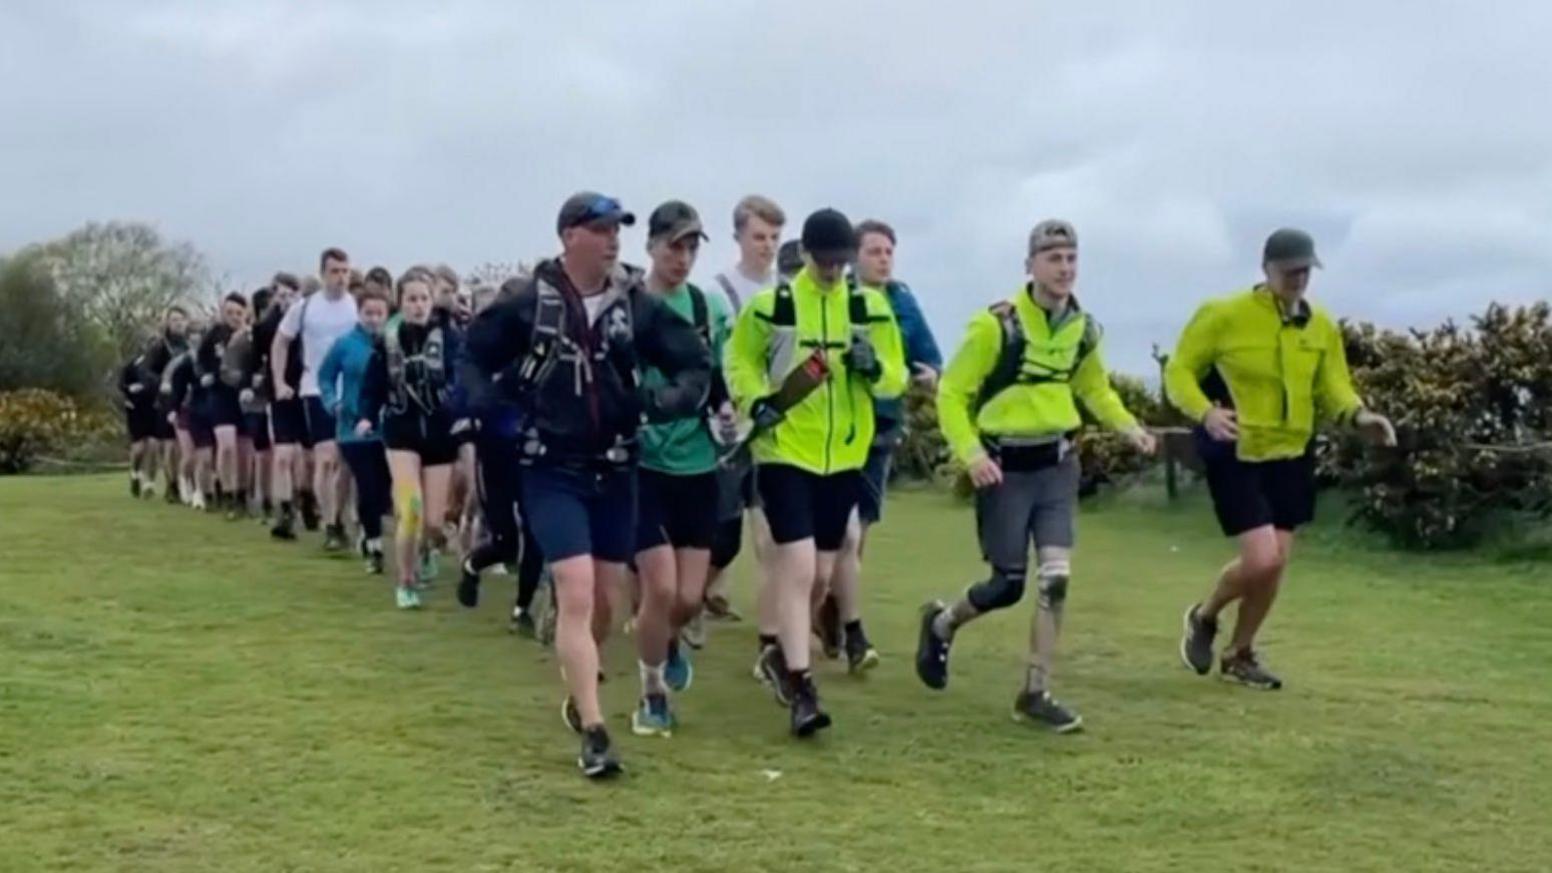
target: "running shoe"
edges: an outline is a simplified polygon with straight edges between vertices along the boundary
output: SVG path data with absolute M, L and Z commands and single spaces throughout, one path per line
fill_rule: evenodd
M 422 604 L 418 593 L 414 588 L 401 585 L 396 588 L 396 605 L 400 610 L 419 609 Z
M 791 733 L 800 738 L 807 738 L 832 725 L 832 719 L 823 709 L 820 703 L 817 690 L 810 675 L 806 674 L 794 683 L 790 713 Z
M 951 642 L 939 636 L 934 629 L 935 619 L 947 608 L 941 601 L 933 600 L 922 607 L 919 625 L 919 636 L 915 660 L 917 676 L 929 688 L 940 690 L 947 686 L 949 675 L 948 667 Z
M 670 689 L 676 693 L 688 690 L 693 682 L 694 674 L 693 665 L 689 657 L 675 640 L 669 644 L 668 654 L 664 667 L 664 679 Z
M 1220 662 L 1220 674 L 1223 679 L 1261 690 L 1279 690 L 1282 686 L 1282 680 L 1261 666 L 1257 653 L 1252 650 L 1247 650 L 1234 654 L 1226 652 Z
M 836 602 L 833 596 L 828 596 L 821 603 L 814 616 L 813 625 L 814 632 L 818 636 L 824 656 L 832 661 L 840 657 L 842 641 L 842 629 L 840 617 Z
M 703 614 L 698 614 L 689 621 L 681 631 L 680 637 L 682 642 L 693 650 L 700 650 L 705 646 L 706 640 L 705 619 Z
M 1217 620 L 1199 616 L 1199 605 L 1194 604 L 1186 610 L 1183 619 L 1183 631 L 1179 651 L 1182 662 L 1200 676 L 1210 672 L 1214 658 L 1213 644 L 1218 628 Z
M 456 596 L 458 601 L 463 607 L 472 609 L 478 606 L 480 587 L 480 575 L 472 566 L 470 560 L 466 557 L 460 564 L 460 579 L 457 589 Z
M 733 607 L 725 596 L 718 594 L 706 596 L 704 602 L 705 614 L 714 620 L 741 621 L 741 616 Z
M 610 738 L 602 724 L 588 729 L 583 736 L 578 762 L 578 767 L 587 778 L 600 779 L 614 777 L 622 772 L 622 767 L 612 750 Z
M 880 656 L 860 628 L 856 633 L 847 633 L 844 648 L 848 665 L 848 671 L 853 674 L 862 673 L 874 669 L 880 663 Z
M 769 645 L 762 649 L 757 665 L 761 681 L 771 690 L 778 704 L 784 706 L 790 706 L 794 698 L 794 691 L 784 655 L 779 645 Z
M 343 524 L 326 525 L 323 549 L 329 552 L 342 552 L 347 546 L 346 535 Z
M 1026 721 L 1043 725 L 1057 733 L 1068 733 L 1079 730 L 1083 723 L 1081 717 L 1064 706 L 1046 691 L 1032 692 L 1027 690 L 1018 694 L 1013 707 L 1013 716 L 1016 721 Z
M 535 622 L 530 612 L 514 604 L 509 621 L 509 630 L 524 638 L 533 639 L 537 637 L 537 630 Z
M 637 708 L 633 713 L 631 720 L 632 732 L 638 736 L 646 736 L 671 737 L 675 722 L 666 694 L 649 694 L 642 697 Z
M 572 732 L 581 734 L 583 730 L 580 712 L 573 697 L 569 694 L 564 698 L 561 711 L 563 722 Z

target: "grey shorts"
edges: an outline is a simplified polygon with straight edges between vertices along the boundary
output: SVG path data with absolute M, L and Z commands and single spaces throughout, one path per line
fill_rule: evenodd
M 1080 468 L 1076 453 L 1072 453 L 1054 466 L 1027 472 L 1005 472 L 1003 481 L 999 486 L 978 491 L 976 497 L 976 514 L 979 539 L 985 560 L 994 566 L 1018 567 L 1027 564 L 1031 542 L 1036 547 L 1073 547 L 1075 543 L 1075 513 L 1077 508 Z

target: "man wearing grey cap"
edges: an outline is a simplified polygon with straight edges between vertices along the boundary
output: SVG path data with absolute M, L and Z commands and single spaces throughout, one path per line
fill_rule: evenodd
M 467 334 L 466 385 L 472 407 L 514 402 L 520 411 L 520 501 L 539 549 L 551 566 L 558 610 L 555 647 L 569 691 L 561 709 L 568 725 L 583 736 L 578 766 L 590 779 L 620 772 L 598 701 L 599 647 L 610 625 L 608 593 L 624 584 L 626 563 L 634 553 L 634 517 L 641 422 L 670 420 L 696 412 L 710 387 L 711 356 L 693 327 L 643 287 L 641 271 L 618 263 L 620 227 L 636 220 L 616 199 L 585 191 L 566 200 L 556 220 L 563 254 L 538 264 L 531 275 L 508 282 L 501 300 L 479 314 Z M 649 390 L 640 389 L 648 367 L 662 376 Z
M 736 418 L 720 374 L 720 357 L 731 324 L 721 295 L 706 293 L 687 281 L 705 236 L 698 213 L 683 201 L 669 201 L 656 208 L 649 219 L 647 251 L 652 263 L 646 278 L 646 290 L 697 332 L 710 351 L 713 362 L 712 388 L 704 402 L 689 413 L 642 428 L 635 557 L 641 592 L 635 630 L 643 697 L 632 717 L 632 731 L 638 735 L 670 736 L 676 725 L 668 693 L 687 690 L 694 674 L 687 650 L 678 643 L 679 633 L 701 614 L 713 543 L 719 521 L 718 444 L 737 441 Z M 644 373 L 644 385 L 650 390 L 664 379 L 654 368 Z
M 1347 365 L 1341 330 L 1329 314 L 1305 300 L 1313 268 L 1322 267 L 1309 233 L 1284 227 L 1269 236 L 1262 252 L 1263 281 L 1244 291 L 1202 304 L 1186 327 L 1164 373 L 1169 400 L 1197 423 L 1196 440 L 1220 526 L 1225 535 L 1238 539 L 1239 555 L 1221 570 L 1211 595 L 1186 610 L 1179 656 L 1199 676 L 1211 672 L 1219 613 L 1230 603 L 1239 601 L 1235 630 L 1219 662 L 1222 678 L 1262 690 L 1280 689 L 1282 681 L 1262 665 L 1253 643 L 1273 604 L 1287 564 L 1296 530 L 1313 519 L 1316 499 L 1312 435 L 1320 419 L 1353 425 L 1377 445 L 1395 445 L 1395 433 L 1387 418 L 1366 409 L 1354 389 Z
M 1076 230 L 1064 220 L 1043 220 L 1030 234 L 1026 267 L 1029 278 L 1011 300 L 998 303 L 973 317 L 962 345 L 942 374 L 938 394 L 939 423 L 956 459 L 964 465 L 976 490 L 977 527 L 982 553 L 992 572 L 951 605 L 932 600 L 923 608 L 916 659 L 917 676 L 931 689 L 947 687 L 949 650 L 958 630 L 981 615 L 1019 603 L 1025 591 L 1030 545 L 1035 547 L 1037 595 L 1025 681 L 1013 705 L 1013 715 L 1063 734 L 1081 728 L 1082 718 L 1053 697 L 1049 690 L 1069 582 L 1080 469 L 1070 438 L 1082 425 L 1078 401 L 1102 424 L 1125 435 L 1137 450 L 1152 454 L 1155 439 L 1136 422 L 1112 387 L 1100 353 L 1101 329 L 1073 297 L 1078 257 Z

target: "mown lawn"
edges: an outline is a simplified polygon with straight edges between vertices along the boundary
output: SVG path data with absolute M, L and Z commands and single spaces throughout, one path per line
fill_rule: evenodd
M 1552 577 L 1548 565 L 1400 555 L 1354 544 L 1329 521 L 1304 546 L 1264 640 L 1268 659 L 1290 683 L 1283 693 L 1256 693 L 1187 674 L 1174 655 L 1180 612 L 1227 553 L 1198 496 L 1168 508 L 1148 494 L 1085 509 L 1059 694 L 1086 716 L 1087 732 L 1066 738 L 1036 733 L 1009 720 L 1027 633 L 1028 605 L 977 625 L 960 639 L 948 692 L 928 694 L 909 669 L 917 606 L 929 595 L 951 595 L 979 573 L 968 512 L 936 494 L 901 495 L 869 547 L 869 621 L 886 663 L 862 681 L 827 663 L 820 680 L 838 727 L 814 745 L 787 739 L 784 714 L 749 677 L 754 631 L 749 623 L 716 625 L 671 741 L 631 738 L 625 719 L 636 695 L 634 661 L 622 639 L 610 650 L 606 705 L 630 775 L 613 785 L 586 784 L 574 770 L 575 741 L 558 720 L 559 683 L 550 654 L 504 629 L 510 579 L 495 577 L 478 612 L 459 611 L 445 576 L 422 614 L 396 613 L 385 583 L 363 577 L 355 561 L 323 557 L 316 538 L 278 546 L 257 526 L 129 499 L 118 476 L 0 479 L 0 870 L 210 871 L 347 870 L 988 870 L 1550 870 L 1552 865 Z M 738 587 L 743 607 L 751 602 L 747 569 Z

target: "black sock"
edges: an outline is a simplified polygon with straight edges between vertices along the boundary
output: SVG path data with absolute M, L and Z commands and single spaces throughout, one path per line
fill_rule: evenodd
M 292 518 L 294 514 L 294 506 L 292 501 L 283 499 L 280 503 L 280 513 L 283 520 L 288 520 Z
M 779 645 L 777 636 L 773 635 L 759 634 L 759 648 L 763 651 L 766 647 Z
M 246 507 L 248 502 L 248 494 L 246 490 L 240 489 L 236 493 L 235 503 L 238 508 Z

